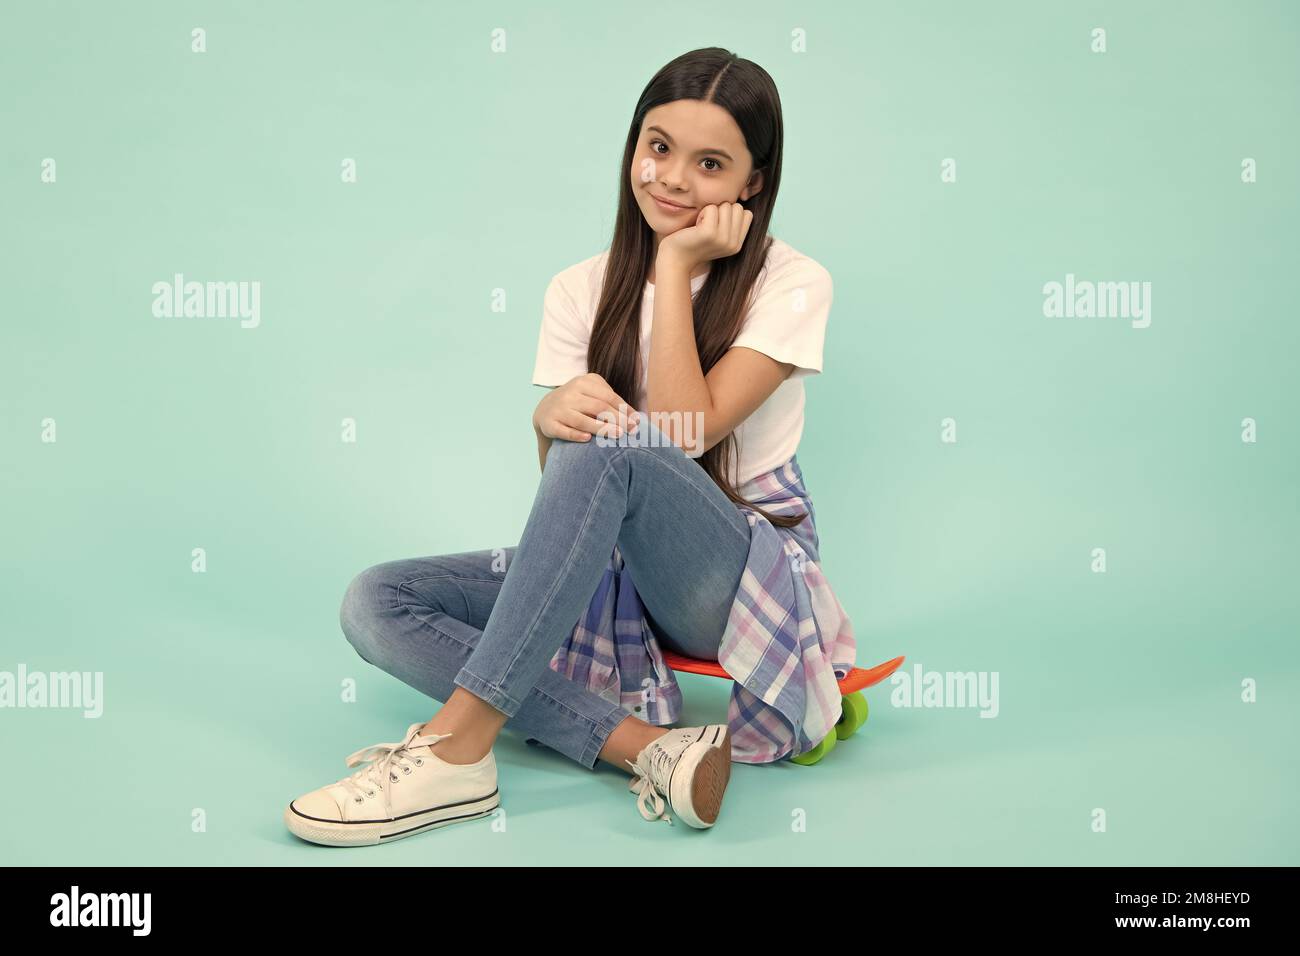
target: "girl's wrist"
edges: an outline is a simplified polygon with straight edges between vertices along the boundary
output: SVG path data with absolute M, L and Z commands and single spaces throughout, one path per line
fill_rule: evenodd
M 680 272 L 688 277 L 695 267 L 693 263 L 687 262 L 684 258 L 667 247 L 662 247 L 656 255 L 655 269 L 656 274 Z

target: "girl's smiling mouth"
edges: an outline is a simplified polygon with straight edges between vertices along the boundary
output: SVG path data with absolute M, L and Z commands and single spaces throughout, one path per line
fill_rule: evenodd
M 680 205 L 676 205 L 662 199 L 652 193 L 652 197 L 660 209 L 668 213 L 681 213 L 689 211 L 694 207 L 689 207 Z

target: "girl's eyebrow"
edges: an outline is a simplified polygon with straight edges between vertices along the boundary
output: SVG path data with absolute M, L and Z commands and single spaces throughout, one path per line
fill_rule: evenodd
M 732 157 L 724 150 L 716 148 L 705 148 L 697 151 L 696 155 L 708 153 L 714 153 L 722 156 L 730 161 L 734 161 Z M 664 136 L 670 145 L 674 145 L 672 137 L 664 130 L 657 126 L 648 126 L 647 131 L 656 131 Z

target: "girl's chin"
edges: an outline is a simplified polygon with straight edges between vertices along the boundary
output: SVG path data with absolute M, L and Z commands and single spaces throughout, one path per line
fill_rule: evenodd
M 671 234 L 691 226 L 694 222 L 694 216 L 680 215 L 666 215 L 661 213 L 655 217 L 647 219 L 656 231 L 666 235 Z
M 667 226 L 647 221 L 660 240 L 677 232 L 689 227 L 686 223 L 681 223 Z

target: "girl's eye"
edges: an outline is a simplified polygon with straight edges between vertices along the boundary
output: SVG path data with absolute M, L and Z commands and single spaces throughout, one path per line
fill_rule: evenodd
M 719 161 L 710 157 L 707 157 L 700 162 L 707 162 L 715 164 L 714 168 L 705 170 L 712 172 L 721 170 L 723 167 Z M 656 147 L 662 145 L 666 147 L 666 144 L 658 139 L 650 141 L 650 148 L 659 155 L 664 155 Z

